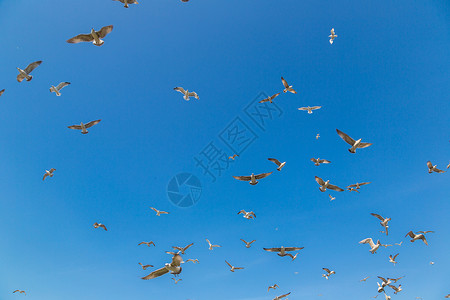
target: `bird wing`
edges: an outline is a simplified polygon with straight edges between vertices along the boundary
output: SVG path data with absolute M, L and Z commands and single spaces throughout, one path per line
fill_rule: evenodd
M 43 176 L 43 180 L 45 180 L 45 179 L 48 175 L 46 172 Z
M 409 232 L 404 236 L 407 237 L 405 236 L 410 236 L 412 238 L 416 237 L 415 236 L 415 234 L 411 231 Z
M 370 244 L 371 248 L 372 247 L 376 245 L 374 244 L 372 238 L 367 238 L 359 242 L 361 244 L 368 244 L 366 243 Z
M 199 97 L 197 93 L 195 92 L 190 92 L 189 91 L 188 96 L 192 97 L 196 97 L 194 98 L 199 99 Z
M 244 210 L 242 210 L 238 212 L 238 216 L 240 214 L 244 214 L 247 212 Z
M 270 252 L 280 252 L 281 250 L 281 248 L 263 248 L 263 250 Z
M 55 168 L 51 168 L 49 172 L 52 173 L 57 170 Z
M 225 260 L 225 261 L 230 268 L 232 268 L 232 265 L 228 262 Z
M 100 119 L 98 120 L 97 120 L 89 122 L 86 124 L 85 125 L 86 128 L 89 128 L 97 124 L 102 120 Z
M 257 240 L 252 240 L 252 241 L 247 244 L 251 244 Z
M 315 162 L 315 163 L 319 161 L 319 160 L 315 158 L 311 158 L 310 161 Z
M 178 91 L 184 94 L 187 92 L 181 87 L 175 87 L 174 90 Z
M 241 181 L 249 181 L 251 180 L 251 176 L 233 176 L 233 178 L 234 178 Z
M 418 231 L 418 233 L 426 234 L 427 233 L 434 233 L 434 231 Z
M 72 126 L 68 126 L 68 128 L 73 129 L 80 130 L 83 128 L 79 125 L 70 125 Z
M 289 88 L 289 85 L 286 80 L 282 77 L 281 78 L 282 82 L 285 88 Z
M 56 88 L 58 90 L 60 90 L 66 86 L 72 84 L 69 82 L 62 82 L 58 84 Z
M 282 163 L 278 160 L 274 158 L 268 158 L 268 160 L 273 162 L 278 166 L 282 165 L 280 164 Z
M 285 247 L 285 249 L 284 247 L 285 251 L 295 251 L 304 249 L 304 247 Z
M 107 230 L 107 229 L 105 225 L 102 224 L 98 227 L 102 227 L 106 232 Z
M 316 110 L 321 108 L 321 106 L 315 106 L 311 107 L 312 110 Z
M 4 93 L 5 89 L 1 90 L 0 91 L 0 96 Z
M 195 243 L 192 243 L 188 245 L 183 248 L 184 252 L 185 251 L 193 245 Z
M 143 280 L 147 280 L 155 278 L 163 275 L 169 272 L 170 271 L 166 268 L 164 267 L 162 268 L 161 268 L 152 272 L 148 275 L 144 277 L 142 277 Z
M 275 98 L 281 94 L 279 93 L 277 93 L 273 95 L 269 98 L 273 100 Z
M 341 192 L 345 190 L 335 185 L 332 185 L 330 184 L 326 187 L 329 189 Z
M 378 214 L 372 213 L 371 214 L 371 215 L 377 217 L 379 220 L 384 221 L 384 218 Z
M 358 143 L 358 148 L 364 148 L 368 147 L 372 145 L 372 143 L 360 143 L 359 145 Z
M 433 166 L 431 162 L 432 161 L 427 161 L 427 167 L 430 169 L 434 168 L 433 167 Z
M 270 172 L 268 173 L 263 173 L 255 175 L 256 180 L 257 179 L 261 179 L 266 177 L 272 174 L 274 172 Z
M 43 62 L 41 61 L 38 61 L 34 62 L 28 65 L 26 69 L 25 70 L 24 69 L 25 73 L 29 74 Z
M 239 239 L 242 241 L 246 244 L 249 244 L 243 239 Z
M 378 276 L 377 277 L 383 281 L 385 283 L 389 282 L 388 281 L 388 280 L 385 279 L 385 278 Z
M 369 184 L 372 182 L 362 182 L 364 183 L 359 183 L 360 186 Z
M 321 268 L 324 270 L 328 273 L 332 272 L 327 268 Z
M 337 129 L 336 130 L 337 132 L 340 137 L 346 142 L 350 145 L 353 146 L 355 144 L 355 140 L 353 139 L 349 136 L 343 132 Z
M 80 34 L 76 36 L 67 40 L 67 43 L 75 43 L 86 42 L 90 42 L 94 40 L 94 39 L 91 34 Z
M 290 291 L 289 293 L 279 296 L 278 297 L 278 298 L 282 298 L 286 297 L 292 293 Z
M 326 163 L 327 164 L 332 162 L 325 159 L 322 159 L 318 161 L 321 163 Z
M 325 184 L 324 180 L 317 176 L 315 176 L 315 179 L 318 184 L 322 186 Z
M 174 266 L 180 266 L 183 261 L 182 257 L 178 254 L 176 254 L 172 257 L 172 261 L 171 265 Z
M 298 110 L 301 110 L 304 111 L 309 109 L 306 107 L 302 107 L 298 108 Z
M 113 30 L 113 25 L 108 25 L 110 26 L 106 26 L 102 28 L 98 31 L 96 32 L 99 37 L 102 38 L 103 38 Z
M 393 258 L 394 261 L 396 258 L 399 254 L 400 253 L 396 254 Z
M 335 32 L 333 27 L 330 32 L 331 32 L 331 35 L 335 35 Z
M 271 97 L 267 98 L 266 98 L 258 102 L 261 103 L 268 102 L 270 98 Z

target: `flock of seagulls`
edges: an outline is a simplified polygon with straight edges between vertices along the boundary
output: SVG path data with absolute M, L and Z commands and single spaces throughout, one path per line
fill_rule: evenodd
M 165 253 L 172 255 L 171 261 L 160 268 L 143 277 L 143 281 L 153 279 L 169 273 L 175 277 L 182 273 L 182 266 L 185 262 L 182 257 L 195 243 L 191 243 L 183 247 L 173 246 L 172 250 Z M 67 40 L 67 43 L 91 42 L 96 46 L 101 46 L 105 43 L 103 39 L 113 30 L 113 25 L 103 27 L 97 31 L 92 27 L 90 33 L 77 35 Z M 391 299 L 386 293 L 386 287 L 392 288 L 395 295 L 403 290 L 402 285 L 394 286 L 401 278 L 385 278 L 378 276 L 381 282 L 377 282 L 378 287 L 377 291 L 384 294 L 386 300 Z M 336 128 L 337 135 L 351 147 L 347 150 L 353 154 L 359 149 L 367 148 L 373 143 L 362 142 L 361 138 L 356 140 Z M 264 251 L 276 253 L 280 257 L 290 257 L 293 262 L 304 247 L 282 247 L 263 248 Z M 41 65 L 42 61 L 31 62 L 25 69 L 18 68 L 17 82 L 31 81 L 33 77 L 31 73 Z M 267 172 L 245 176 L 233 176 L 236 180 L 249 182 L 250 185 L 256 185 L 260 180 L 269 176 L 274 172 Z M 329 180 L 325 180 L 315 175 L 315 180 L 319 185 L 319 190 L 323 192 L 330 190 L 340 192 L 345 191 L 341 187 L 331 184 Z M 69 126 L 68 129 L 80 130 L 82 134 L 88 134 L 88 129 L 99 123 L 101 119 Z M 370 252 L 374 254 L 382 247 L 392 246 L 383 244 L 378 239 L 376 244 L 372 238 L 365 238 L 358 243 L 370 245 Z M 425 235 L 435 231 L 409 231 L 404 237 L 410 236 L 412 242 L 421 240 L 428 245 Z M 198 94 L 180 87 L 175 87 L 174 90 L 181 93 L 184 100 L 188 101 L 192 98 L 199 100 Z M 378 218 L 385 234 L 389 236 L 388 223 L 392 220 L 375 213 L 370 214 Z M 62 88 L 69 86 L 70 82 L 64 81 L 55 86 L 51 84 L 50 91 L 60 97 Z M 369 185 L 370 181 L 348 185 L 346 190 L 359 193 L 362 186 Z M 281 76 L 282 83 L 284 88 L 282 92 L 287 93 L 297 94 L 296 90 Z M 249 220 L 256 219 L 256 214 L 252 211 L 240 210 L 238 214 Z M 427 165 L 429 173 L 446 173 L 428 160 Z M 306 106 L 297 109 L 301 111 L 305 111 L 309 114 L 322 108 L 322 106 Z M 332 163 L 328 159 L 310 158 L 315 166 Z M 281 171 L 286 164 L 275 158 L 267 158 L 277 166 L 277 171 Z M 260 101 L 260 103 L 272 102 L 282 93 L 278 92 Z M 135 0 L 113 0 L 123 3 L 125 8 L 139 3 Z M 337 272 L 328 268 L 322 268 L 326 272 L 321 276 L 328 279 Z M 55 167 L 44 172 L 43 179 L 54 177 Z M 329 43 L 333 44 L 337 36 L 333 27 L 329 36 Z M 237 267 L 224 260 L 232 273 L 245 267 Z M 141 242 L 137 246 L 157 247 L 153 241 Z M 396 260 L 399 254 L 389 255 L 389 262 L 395 266 L 398 262 Z M 109 231 L 103 223 L 95 222 L 92 227 Z M 222 246 L 213 244 L 206 238 L 209 251 Z M 274 300 L 279 300 L 290 296 L 290 292 L 274 297 Z M 159 216 L 170 213 L 151 207 L 151 208 Z M 248 241 L 240 239 L 249 249 L 256 240 Z M 155 267 L 149 264 L 145 265 L 139 262 L 140 267 L 144 270 Z M 275 290 L 280 287 L 275 284 L 268 287 L 268 293 L 271 289 Z M 17 289 L 12 292 L 26 295 L 26 291 Z M 199 263 L 199 259 L 187 259 L 186 262 Z M 240 155 L 234 154 L 227 159 L 234 160 Z M 183 279 L 171 278 L 176 284 Z M 371 277 L 364 277 L 360 282 L 365 282 Z M 329 194 L 330 201 L 337 199 Z M 0 95 L 1 97 L 6 89 L 2 89 Z M 402 242 L 394 244 L 401 247 Z M 180 0 L 185 3 L 190 0 Z M 444 297 L 450 298 L 450 294 Z M 321 135 L 317 134 L 316 139 Z M 450 168 L 450 163 L 446 168 Z M 433 265 L 434 261 L 429 263 Z M 289 252 L 296 252 L 295 254 Z

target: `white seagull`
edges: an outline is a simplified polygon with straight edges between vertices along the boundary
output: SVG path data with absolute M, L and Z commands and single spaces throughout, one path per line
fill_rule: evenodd
M 248 242 L 243 239 L 239 239 L 242 241 L 247 245 L 244 247 L 249 248 L 250 248 L 252 243 L 256 241 L 257 240 L 253 240 L 249 242 Z
M 33 77 L 33 76 L 30 75 L 31 72 L 39 66 L 42 62 L 43 61 L 37 61 L 30 64 L 23 70 L 17 67 L 18 72 L 19 70 L 19 75 L 17 75 L 17 80 L 18 82 L 22 82 L 25 78 L 26 80 L 27 81 L 31 81 Z
M 279 300 L 286 297 L 292 293 L 290 292 L 286 294 L 284 294 L 280 296 L 275 297 L 273 300 Z
M 415 234 L 411 231 L 404 236 L 410 236 L 412 238 L 411 242 L 413 242 L 420 239 L 427 245 L 428 245 L 428 243 L 425 237 L 425 234 L 428 233 L 434 233 L 434 231 L 418 231 L 417 234 Z
M 163 211 L 161 211 L 153 207 L 149 207 L 154 211 L 155 211 L 157 216 L 160 216 L 162 214 L 169 214 L 169 212 Z
M 381 220 L 380 224 L 385 228 L 385 232 L 387 236 L 388 234 L 388 227 L 389 229 L 388 222 L 392 219 L 390 218 L 385 218 L 379 215 L 380 214 L 371 213 L 371 215 L 376 217 L 380 220 Z
M 271 96 L 260 101 L 258 102 L 261 103 L 268 102 L 272 103 L 272 102 L 276 97 L 280 95 L 280 93 L 276 93 L 278 94 L 275 94 Z
M 264 178 L 272 174 L 274 172 L 271 172 L 267 173 L 263 173 L 255 175 L 253 172 L 250 176 L 233 176 L 233 178 L 234 178 L 241 181 L 249 181 L 249 184 L 254 185 L 258 184 L 258 181 L 256 180 Z
M 256 218 L 256 216 L 254 212 L 253 211 L 247 212 L 244 210 L 242 210 L 238 212 L 238 216 L 239 214 L 243 214 L 243 217 L 247 219 L 251 219 Z
M 331 34 L 329 36 L 330 39 L 329 40 L 330 44 L 333 44 L 334 40 L 337 36 L 335 33 L 335 31 L 333 27 L 330 32 Z
M 68 43 L 92 42 L 94 45 L 98 46 L 102 46 L 105 42 L 101 39 L 104 38 L 113 30 L 113 25 L 109 25 L 102 28 L 98 31 L 96 31 L 92 28 L 90 33 L 88 34 L 80 34 L 66 41 Z
M 393 285 L 389 285 L 389 287 L 390 287 L 394 290 L 394 294 L 396 294 L 400 292 L 401 290 L 402 292 L 402 286 L 401 284 L 397 287 Z
M 368 147 L 372 145 L 372 143 L 362 143 L 361 141 L 362 139 L 355 140 L 353 139 L 348 135 L 338 129 L 336 129 L 337 132 L 340 137 L 352 147 L 347 150 L 351 153 L 356 153 L 356 149 L 360 148 L 364 148 Z
M 82 121 L 80 125 L 74 125 L 68 126 L 69 129 L 80 130 L 82 134 L 87 134 L 88 132 L 87 128 L 89 128 L 97 124 L 102 120 L 101 119 L 93 121 L 92 121 L 85 124 Z
M 376 252 L 379 248 L 381 246 L 381 242 L 378 240 L 377 239 L 377 244 L 374 243 L 372 239 L 373 238 L 367 238 L 359 242 L 361 244 L 369 244 L 371 248 L 370 251 L 372 254 L 376 253 Z
M 280 171 L 281 171 L 281 169 L 285 166 L 286 162 L 282 162 L 282 163 L 278 160 L 274 158 L 268 158 L 268 160 L 273 162 L 278 166 L 277 170 Z
M 335 197 L 331 196 L 331 194 L 329 194 L 330 201 L 332 201 L 336 199 Z
M 432 172 L 441 173 L 447 172 L 442 170 L 441 170 L 437 168 L 437 165 L 434 165 L 430 162 L 432 161 L 427 161 L 428 173 L 434 173 Z
M 321 192 L 325 192 L 328 189 L 341 192 L 344 191 L 343 189 L 337 186 L 330 184 L 330 180 L 325 181 L 319 177 L 317 176 L 315 176 L 315 178 L 316 182 L 320 185 L 319 189 Z
M 230 263 L 225 260 L 225 261 L 230 268 L 231 273 L 232 272 L 235 272 L 235 270 L 244 269 L 243 267 L 235 267 L 230 264 Z
M 183 254 L 184 255 L 186 250 L 190 248 L 194 243 L 192 243 L 184 247 L 172 246 L 172 248 L 181 252 L 181 254 Z
M 331 271 L 330 269 L 326 268 L 321 268 L 326 272 L 327 272 L 326 274 L 322 274 L 322 277 L 324 277 L 328 280 L 329 277 L 333 274 L 335 274 L 335 271 Z
M 219 245 L 213 245 L 207 238 L 206 241 L 207 242 L 209 246 L 209 250 L 213 250 L 213 248 L 218 247 L 222 247 Z
M 49 169 L 51 170 L 46 170 L 44 175 L 43 176 L 43 180 L 45 180 L 45 178 L 49 176 L 49 177 L 53 177 L 54 176 L 53 172 L 57 170 L 54 168 Z
M 314 106 L 312 107 L 308 106 L 306 107 L 301 107 L 297 109 L 299 110 L 306 111 L 309 113 L 307 114 L 312 114 L 314 109 L 315 110 L 322 108 L 320 107 L 322 106 Z
M 282 77 L 281 78 L 283 85 L 286 88 L 282 91 L 285 93 L 289 91 L 290 92 L 294 94 L 298 93 L 293 89 L 293 86 L 288 84 L 286 80 Z
M 400 254 L 398 252 L 397 254 L 393 256 L 391 255 L 389 255 L 389 262 L 393 263 L 394 265 L 395 266 L 397 262 L 395 261 L 396 257 Z
M 173 255 L 171 263 L 166 263 L 165 266 L 157 270 L 142 278 L 142 279 L 147 280 L 155 278 L 161 276 L 170 272 L 175 276 L 181 273 L 182 269 L 181 264 L 185 262 L 183 261 L 182 257 L 178 254 L 174 254 L 176 255 Z
M 103 228 L 106 232 L 107 230 L 107 229 L 105 225 L 104 224 L 95 222 L 93 225 L 93 227 L 97 229 L 98 228 Z
M 327 164 L 331 163 L 331 162 L 325 159 L 316 158 L 312 158 L 310 159 L 316 166 L 320 166 L 320 164 Z
M 127 8 L 129 8 L 129 4 L 138 4 L 138 1 L 134 0 L 112 0 L 114 1 L 118 1 L 122 3 L 124 3 L 124 7 Z
M 70 82 L 63 82 L 59 83 L 56 87 L 52 85 L 50 88 L 50 92 L 55 92 L 56 94 L 56 96 L 61 96 L 60 90 L 65 87 L 71 84 Z
M 184 95 L 183 98 L 187 101 L 191 100 L 190 99 L 190 97 L 194 97 L 195 99 L 199 100 L 199 96 L 194 92 L 190 92 L 187 90 L 185 90 L 181 87 L 176 87 L 173 89 L 183 94 Z

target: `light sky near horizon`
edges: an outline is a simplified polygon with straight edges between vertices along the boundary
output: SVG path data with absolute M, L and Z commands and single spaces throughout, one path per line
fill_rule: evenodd
M 292 291 L 288 299 L 370 299 L 377 294 L 376 276 L 399 277 L 404 290 L 397 295 L 388 289 L 392 299 L 443 299 L 450 291 L 447 277 L 450 259 L 448 254 L 450 174 L 427 174 L 427 160 L 444 169 L 450 161 L 449 111 L 450 61 L 450 3 L 446 1 L 269 1 L 219 1 L 189 0 L 142 1 L 126 10 L 121 3 L 108 0 L 78 1 L 0 1 L 0 89 L 7 89 L 0 99 L 0 152 L 2 159 L 0 218 L 0 300 L 24 297 L 11 292 L 17 289 L 27 290 L 26 299 L 49 300 L 131 299 L 264 300 Z M 193 161 L 210 142 L 217 143 L 229 155 L 233 154 L 220 139 L 220 134 L 237 116 L 243 120 L 258 137 L 213 183 Z M 203 185 L 200 201 L 190 208 L 177 208 L 167 198 L 167 184 L 174 175 L 184 172 L 194 173 Z M 270 95 L 282 91 L 281 75 L 299 92 L 282 94 L 274 101 L 282 113 L 260 129 L 244 111 L 261 92 Z M 140 280 L 154 269 L 141 270 L 137 262 L 160 267 L 170 259 L 171 246 L 183 246 L 195 242 L 182 258 L 199 258 L 200 264 L 184 263 L 180 282 L 175 285 L 168 275 L 148 281 Z M 102 46 L 65 43 L 69 38 L 113 23 L 114 27 Z M 343 187 L 356 182 L 371 181 L 359 193 L 320 192 L 313 176 L 319 176 Z M 374 145 L 353 155 L 336 133 L 336 128 Z M 262 247 L 305 246 L 295 261 L 263 251 Z M 17 69 L 37 60 L 42 60 L 31 82 L 16 82 Z M 387 244 L 403 242 L 402 246 L 382 248 L 373 256 L 359 241 L 370 236 Z M 234 180 L 231 175 L 243 175 L 275 171 L 256 186 Z M 429 246 L 404 238 L 408 231 L 435 230 L 427 236 Z M 68 125 L 102 119 L 87 135 L 68 129 Z M 201 100 L 184 101 L 181 94 L 173 90 L 176 85 L 198 92 Z M 385 236 L 373 212 L 392 218 L 389 237 Z M 71 82 L 58 98 L 47 89 L 63 81 Z M 249 221 L 236 214 L 242 209 L 255 211 L 257 219 Z M 288 163 L 280 173 L 267 157 L 275 157 Z M 315 167 L 310 157 L 328 158 L 332 164 Z M 310 115 L 296 108 L 322 104 L 322 108 Z M 322 266 L 337 271 L 328 281 L 321 277 Z M 332 46 L 328 41 L 329 30 L 334 27 L 338 36 Z M 45 169 L 56 168 L 55 177 L 42 180 Z M 246 268 L 232 274 L 224 261 Z M 169 211 L 170 215 L 156 216 L 148 207 Z M 94 221 L 106 224 L 108 232 L 92 228 Z M 388 260 L 388 255 L 400 253 L 395 268 Z M 136 246 L 140 241 L 154 240 L 156 247 Z M 222 247 L 209 252 L 205 238 Z M 240 239 L 257 241 L 247 250 Z M 281 288 L 267 293 L 267 287 L 277 283 Z M 337 197 L 331 203 L 327 194 Z M 369 275 L 366 283 L 358 282 Z

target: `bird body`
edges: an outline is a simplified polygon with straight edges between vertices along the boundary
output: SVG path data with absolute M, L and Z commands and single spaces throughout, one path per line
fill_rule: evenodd
M 249 242 L 247 242 L 243 239 L 239 239 L 242 241 L 247 245 L 244 247 L 249 248 L 250 248 L 252 243 L 256 241 L 257 240 L 253 240 Z
M 385 230 L 386 235 L 388 235 L 388 227 L 389 229 L 388 222 L 392 219 L 390 218 L 385 218 L 380 215 L 375 213 L 371 213 L 371 215 L 376 217 L 377 218 L 381 221 L 380 224 L 382 226 L 386 229 Z

